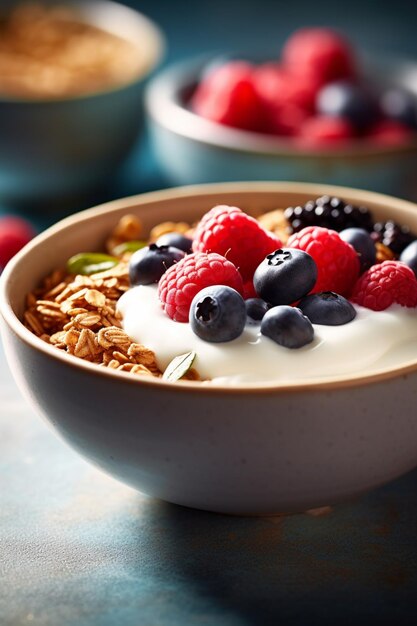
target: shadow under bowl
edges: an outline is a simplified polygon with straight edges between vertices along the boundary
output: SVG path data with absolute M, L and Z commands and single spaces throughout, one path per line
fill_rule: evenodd
M 417 360 L 367 376 L 351 375 L 321 381 L 226 387 L 195 382 L 168 383 L 158 379 L 142 378 L 89 363 L 56 349 L 31 333 L 22 323 L 26 295 L 38 285 L 41 279 L 77 252 L 99 250 L 121 216 L 130 212 L 141 218 L 146 233 L 156 224 L 168 220 L 194 222 L 215 204 L 234 204 L 254 215 L 280 207 L 299 204 L 323 194 L 337 195 L 353 203 L 368 206 L 380 220 L 390 217 L 417 230 L 417 207 L 409 202 L 369 192 L 326 186 L 266 182 L 207 185 L 161 191 L 117 201 L 69 217 L 35 238 L 7 266 L 0 280 L 0 306 L 4 347 L 14 377 L 31 404 L 44 416 L 55 431 L 83 456 L 118 479 L 150 495 L 178 504 L 224 513 L 260 515 L 305 510 L 350 497 L 377 486 L 413 468 L 417 463 Z

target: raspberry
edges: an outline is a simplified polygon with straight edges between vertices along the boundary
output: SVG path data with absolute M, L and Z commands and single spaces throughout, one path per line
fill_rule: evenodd
M 394 303 L 407 307 L 417 307 L 417 280 L 413 270 L 403 263 L 398 261 L 383 261 L 385 262 L 373 266 L 362 275 L 355 285 L 351 300 L 360 305 L 373 310 L 378 311 L 384 310 Z
M 200 252 L 215 252 L 228 258 L 239 270 L 244 280 L 251 279 L 256 268 L 268 254 L 281 247 L 281 241 L 273 234 L 264 229 L 257 220 L 243 212 L 239 208 L 223 205 L 219 205 L 212 209 L 202 217 L 194 233 L 193 250 Z
M 264 122 L 264 107 L 253 83 L 253 66 L 245 61 L 232 61 L 214 69 L 202 80 L 191 99 L 191 107 L 195 113 L 203 117 L 224 125 L 250 130 L 262 130 Z
M 282 56 L 285 64 L 291 72 L 304 76 L 312 76 L 321 84 L 342 79 L 352 78 L 355 73 L 353 54 L 350 46 L 341 35 L 329 29 L 321 28 L 304 28 L 295 32 L 287 41 L 284 47 Z
M 205 287 L 216 285 L 225 285 L 233 288 L 241 294 L 243 290 L 243 284 L 241 276 L 233 263 L 217 253 L 202 253 L 198 252 L 187 256 L 169 268 L 160 279 L 158 286 L 158 295 L 164 310 L 171 319 L 180 322 L 188 322 L 190 307 L 195 295 Z
M 277 109 L 290 105 L 304 109 L 312 113 L 315 107 L 315 102 L 316 96 L 319 86 L 313 78 L 295 76 L 277 64 L 271 63 L 266 63 L 256 68 L 254 72 L 253 79 L 255 87 L 260 96 L 269 107 Z
M 273 134 L 287 136 L 297 136 L 299 129 L 309 116 L 309 112 L 304 109 L 294 105 L 289 104 L 281 108 L 282 109 L 271 110 L 268 117 L 269 132 Z
M 353 138 L 355 134 L 354 128 L 350 122 L 342 118 L 322 116 L 308 118 L 300 127 L 297 142 L 300 146 L 313 147 L 317 148 L 324 147 L 338 146 Z
M 318 90 L 317 84 L 308 77 L 295 77 L 277 64 L 268 63 L 260 66 L 254 72 L 254 84 L 261 99 L 264 103 L 266 119 L 266 130 L 270 133 L 289 136 L 297 134 L 299 127 L 314 110 L 316 94 Z
M 253 298 L 257 298 L 257 294 L 254 287 L 253 280 L 252 278 L 244 282 L 242 294 L 244 298 L 244 300 L 247 300 Z
M 392 120 L 382 120 L 373 126 L 366 135 L 366 138 L 381 146 L 392 146 L 404 144 L 411 141 L 415 134 L 411 128 L 400 122 Z
M 5 267 L 8 261 L 25 245 L 35 236 L 35 232 L 29 222 L 19 217 L 8 215 L 0 218 L 0 269 Z
M 316 226 L 311 226 L 291 235 L 287 243 L 287 247 L 300 249 L 310 254 L 316 263 L 318 270 L 318 278 L 312 292 L 332 291 L 340 295 L 349 295 L 358 277 L 360 266 L 357 254 L 353 247 L 342 239 L 336 231 Z

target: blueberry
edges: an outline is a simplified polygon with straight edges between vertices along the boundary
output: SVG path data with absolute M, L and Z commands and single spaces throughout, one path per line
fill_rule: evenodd
M 132 256 L 129 263 L 129 277 L 131 285 L 146 285 L 158 282 L 161 277 L 170 266 L 179 261 L 185 256 L 184 251 L 170 246 L 159 246 L 155 244 L 151 244 L 141 249 L 136 251 Z
M 318 94 L 316 103 L 318 112 L 324 115 L 335 117 L 343 117 L 352 123 L 357 129 L 362 130 L 371 124 L 374 120 L 377 111 L 375 103 L 367 91 L 360 87 L 346 82 L 337 82 L 329 84 L 322 88 Z
M 375 242 L 367 231 L 361 228 L 351 227 L 340 232 L 340 236 L 343 240 L 351 245 L 357 251 L 360 264 L 360 268 L 361 274 L 375 264 L 376 260 L 376 251 Z
M 286 248 L 281 248 L 268 255 L 257 268 L 254 275 L 254 286 L 257 293 L 262 299 L 273 305 L 291 304 L 307 294 L 315 285 L 317 278 L 317 267 L 315 262 L 309 254 L 301 250 Z
M 333 326 L 346 324 L 354 319 L 356 315 L 356 311 L 352 304 L 342 296 L 330 291 L 307 295 L 298 304 L 298 306 L 305 316 L 306 315 L 312 323 L 316 324 Z
M 260 298 L 250 298 L 245 301 L 247 316 L 253 320 L 258 321 L 262 319 L 269 308 L 268 304 Z
M 216 343 L 225 342 L 230 341 L 240 336 L 245 326 L 246 320 L 246 311 L 245 302 L 242 297 L 237 291 L 230 287 L 221 285 L 217 285 L 204 288 L 195 296 L 191 304 L 189 319 L 192 330 L 197 336 L 206 341 Z
M 294 349 L 299 348 L 311 342 L 314 337 L 314 329 L 309 319 L 297 308 L 289 306 L 277 306 L 270 309 L 265 315 L 261 323 L 261 333 L 281 345 L 285 347 Z
M 417 278 L 417 240 L 415 240 L 406 247 L 402 252 L 400 256 L 399 260 L 403 262 L 407 265 L 413 270 Z
M 412 128 L 417 129 L 417 101 L 415 96 L 404 90 L 400 89 L 392 89 L 385 92 L 381 97 L 380 104 L 381 110 L 385 116 L 404 124 Z
M 180 233 L 176 232 L 171 232 L 160 236 L 156 241 L 156 245 L 161 246 L 167 246 L 174 247 L 180 250 L 183 250 L 186 254 L 190 254 L 192 251 L 192 239 Z

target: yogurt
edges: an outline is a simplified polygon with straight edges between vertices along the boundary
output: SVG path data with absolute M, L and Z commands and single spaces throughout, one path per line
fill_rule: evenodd
M 125 293 L 119 300 L 118 308 L 123 317 L 123 328 L 130 337 L 155 352 L 159 367 L 163 371 L 175 356 L 194 350 L 197 356 L 193 365 L 203 379 L 227 385 L 235 385 L 253 383 L 275 383 L 301 381 L 315 381 L 354 374 L 371 374 L 386 368 L 394 367 L 417 359 L 417 310 L 394 305 L 385 311 L 376 312 L 356 305 L 357 316 L 353 321 L 342 326 L 314 325 L 315 335 L 313 342 L 299 349 L 293 350 L 281 346 L 260 334 L 260 323 L 249 323 L 240 337 L 232 341 L 224 343 L 211 343 L 203 341 L 193 333 L 189 324 L 172 321 L 162 310 L 155 286 L 136 286 Z

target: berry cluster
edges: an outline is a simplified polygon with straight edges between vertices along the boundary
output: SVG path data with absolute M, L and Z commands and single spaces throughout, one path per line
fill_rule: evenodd
M 337 199 L 324 197 L 304 206 L 318 208 L 332 207 L 345 216 L 343 225 L 350 225 L 339 232 L 324 226 L 310 225 L 294 232 L 283 247 L 281 241 L 262 227 L 260 223 L 236 207 L 216 206 L 205 214 L 196 227 L 191 238 L 173 233 L 166 235 L 157 242 L 139 250 L 132 255 L 129 266 L 131 285 L 158 283 L 159 300 L 165 313 L 176 322 L 189 322 L 194 333 L 204 340 L 213 343 L 231 341 L 242 334 L 246 324 L 259 324 L 261 333 L 281 345 L 290 348 L 300 348 L 314 339 L 313 324 L 342 325 L 354 319 L 356 311 L 351 302 L 379 311 L 395 303 L 408 307 L 417 307 L 417 241 L 413 241 L 402 251 L 400 259 L 378 263 L 370 213 L 365 209 L 357 209 Z
M 307 227 L 318 226 L 341 232 L 352 228 L 364 230 L 369 232 L 373 241 L 381 243 L 390 249 L 397 258 L 406 247 L 414 241 L 416 237 L 407 226 L 401 225 L 391 220 L 383 222 L 374 222 L 372 213 L 368 208 L 347 203 L 337 197 L 331 197 L 326 195 L 309 201 L 303 206 L 288 207 L 283 213 L 288 223 L 288 230 L 290 234 L 298 232 Z
M 417 108 L 414 96 L 406 91 L 398 89 L 371 89 L 361 80 L 353 50 L 349 44 L 340 34 L 325 28 L 305 28 L 293 33 L 284 46 L 281 58 L 258 65 L 239 59 L 220 59 L 204 69 L 200 81 L 191 97 L 189 105 L 194 112 L 212 121 L 229 126 L 257 132 L 290 137 L 302 148 L 336 147 L 358 137 L 364 137 L 378 145 L 394 145 L 409 141 L 417 128 Z
M 358 227 L 370 231 L 373 227 L 373 222 L 371 212 L 365 207 L 358 207 L 344 201 L 337 197 L 331 197 L 326 195 L 307 202 L 304 206 L 288 207 L 285 211 L 285 216 L 291 228 L 291 232 L 298 232 L 303 228 L 309 226 L 320 226 L 334 230 L 339 232 L 347 228 L 354 227 Z

